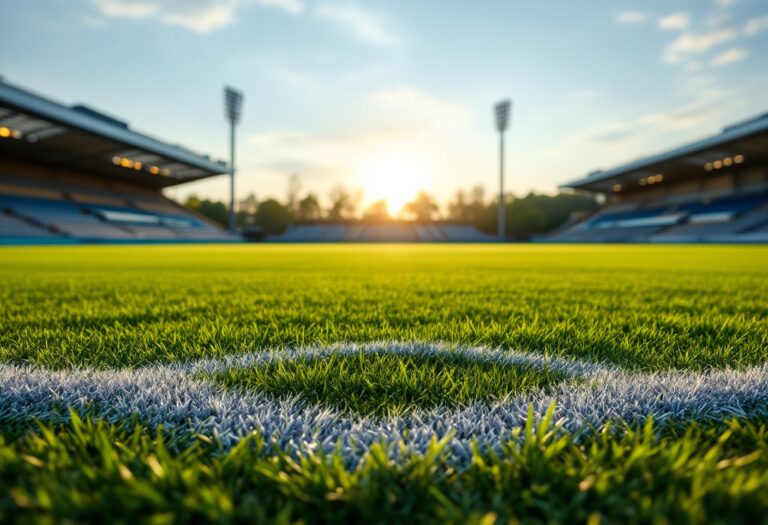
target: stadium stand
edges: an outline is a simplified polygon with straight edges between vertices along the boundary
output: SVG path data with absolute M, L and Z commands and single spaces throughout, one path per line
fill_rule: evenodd
M 488 242 L 494 239 L 479 231 L 474 226 L 439 222 L 431 223 L 416 223 L 400 221 L 394 221 L 383 223 L 376 223 L 354 222 L 337 224 L 329 223 L 299 224 L 289 229 L 282 235 L 269 239 L 276 242 Z
M 607 171 L 597 171 L 582 179 L 568 183 L 563 187 L 604 195 L 606 205 L 591 216 L 572 222 L 552 234 L 547 240 L 569 242 L 768 242 L 768 113 L 725 128 L 720 134 L 650 157 L 641 159 Z
M 168 144 L 134 131 L 125 123 L 84 106 L 68 107 L 0 81 L 0 243 L 30 243 L 235 241 L 239 238 L 165 197 L 162 189 L 228 172 L 225 164 L 191 152 L 179 146 Z

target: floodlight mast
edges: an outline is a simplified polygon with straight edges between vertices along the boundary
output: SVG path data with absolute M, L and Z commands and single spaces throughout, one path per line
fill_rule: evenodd
M 498 241 L 503 242 L 505 238 L 505 209 L 504 186 L 504 132 L 508 129 L 511 106 L 511 101 L 507 99 L 500 102 L 495 105 L 496 128 L 499 133 L 500 143 L 500 161 L 499 166 L 500 172 L 499 193 L 498 216 Z
M 230 195 L 229 218 L 229 230 L 235 233 L 235 185 L 234 181 L 235 173 L 235 126 L 238 122 L 240 118 L 243 96 L 242 92 L 226 85 L 224 92 L 225 96 L 225 115 L 230 124 Z

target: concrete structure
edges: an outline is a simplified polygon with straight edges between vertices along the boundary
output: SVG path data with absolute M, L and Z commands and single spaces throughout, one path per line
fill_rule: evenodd
M 447 222 L 439 222 L 421 223 L 402 221 L 372 222 L 333 222 L 298 224 L 279 236 L 268 239 L 277 242 L 488 242 L 494 240 L 491 236 L 486 235 L 471 225 Z
M 82 105 L 66 106 L 0 81 L 0 243 L 156 242 L 167 241 L 233 241 L 239 239 L 163 196 L 161 189 L 229 172 L 226 164 L 134 131 L 125 122 Z
M 607 204 L 594 215 L 570 223 L 550 236 L 550 240 L 569 242 L 768 242 L 768 113 L 727 127 L 719 134 L 652 156 L 640 159 L 609 170 L 593 172 L 587 177 L 562 185 L 567 188 L 604 195 Z

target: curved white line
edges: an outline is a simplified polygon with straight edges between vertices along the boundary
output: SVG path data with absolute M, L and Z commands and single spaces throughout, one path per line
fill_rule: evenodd
M 768 415 L 768 365 L 738 370 L 699 372 L 631 373 L 601 364 L 531 354 L 433 344 L 395 343 L 314 347 L 277 352 L 263 352 L 188 363 L 151 366 L 137 369 L 52 371 L 23 365 L 0 364 L 0 419 L 35 417 L 46 421 L 59 416 L 61 407 L 70 407 L 117 422 L 135 414 L 147 422 L 218 437 L 227 446 L 256 430 L 282 449 L 295 452 L 339 449 L 352 463 L 364 455 L 372 443 L 403 444 L 406 451 L 424 453 L 431 440 L 452 436 L 448 444 L 451 459 L 461 464 L 470 458 L 473 439 L 483 448 L 494 448 L 512 436 L 512 430 L 524 425 L 530 403 L 539 416 L 555 401 L 555 419 L 567 432 L 602 427 L 608 421 L 642 422 L 651 414 L 657 421 L 717 419 L 733 416 Z M 320 359 L 334 353 L 381 352 L 428 355 L 450 351 L 469 359 L 555 370 L 582 381 L 566 381 L 546 390 L 537 390 L 493 402 L 476 402 L 467 406 L 417 411 L 393 418 L 347 416 L 335 410 L 307 403 L 298 398 L 278 400 L 262 394 L 231 391 L 199 377 L 201 372 L 221 371 L 232 367 L 259 366 L 271 360 L 307 356 Z M 393 460 L 401 456 L 403 447 L 389 446 Z

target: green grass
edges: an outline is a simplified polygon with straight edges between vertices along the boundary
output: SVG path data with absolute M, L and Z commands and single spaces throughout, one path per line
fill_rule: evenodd
M 744 246 L 390 246 L 203 246 L 6 248 L 0 249 L 0 359 L 63 368 L 82 365 L 111 367 L 175 361 L 311 343 L 384 340 L 437 341 L 484 345 L 601 360 L 636 369 L 705 368 L 763 363 L 768 339 L 768 248 Z
M 557 371 L 539 370 L 526 366 L 511 366 L 488 362 L 481 362 L 448 354 L 430 357 L 414 355 L 368 354 L 360 353 L 356 355 L 333 354 L 323 359 L 300 358 L 282 361 L 273 361 L 259 367 L 231 369 L 211 375 L 213 380 L 226 386 L 267 393 L 277 397 L 298 397 L 306 401 L 339 409 L 343 412 L 365 415 L 385 415 L 403 414 L 417 408 L 430 409 L 440 406 L 465 405 L 475 400 L 501 399 L 508 395 L 553 385 L 566 377 Z
M 631 370 L 704 369 L 765 364 L 768 350 L 768 246 L 386 246 L 233 246 L 33 247 L 0 249 L 0 360 L 63 369 L 82 366 L 118 367 L 181 361 L 273 348 L 341 342 L 414 341 L 460 343 L 606 361 Z M 585 438 L 552 431 L 548 424 L 521 430 L 530 436 L 521 447 L 508 443 L 499 454 L 477 453 L 466 470 L 451 466 L 437 442 L 429 453 L 394 465 L 377 446 L 361 464 L 350 468 L 336 453 L 297 459 L 266 446 L 256 435 L 229 450 L 203 436 L 169 436 L 170 429 L 146 428 L 136 421 L 111 424 L 77 418 L 71 423 L 37 429 L 33 422 L 0 421 L 0 522 L 216 522 L 503 523 L 511 521 L 563 523 L 761 523 L 768 517 L 768 422 L 762 420 L 622 430 Z M 279 396 L 294 394 L 367 414 L 494 397 L 557 381 L 557 376 L 516 369 L 490 371 L 468 363 L 338 358 L 324 362 L 299 361 L 256 371 L 241 371 L 216 378 L 231 387 L 263 389 Z
M 764 523 L 768 504 L 768 428 L 765 424 L 736 422 L 710 429 L 696 424 L 677 434 L 657 434 L 652 425 L 617 436 L 607 432 L 587 442 L 577 443 L 567 434 L 554 434 L 546 423 L 528 428 L 529 439 L 523 447 L 507 444 L 500 455 L 475 453 L 468 469 L 456 470 L 446 463 L 440 442 L 433 445 L 428 453 L 395 466 L 387 460 L 383 449 L 374 445 L 367 460 L 351 469 L 334 457 L 310 456 L 297 459 L 281 453 L 265 455 L 263 442 L 255 436 L 226 451 L 208 440 L 181 444 L 138 425 L 130 429 L 77 419 L 63 427 L 44 427 L 40 433 L 0 444 L 0 523 L 40 522 L 181 523 L 217 522 L 222 523 L 464 523 L 491 524 L 518 520 L 524 523 Z

